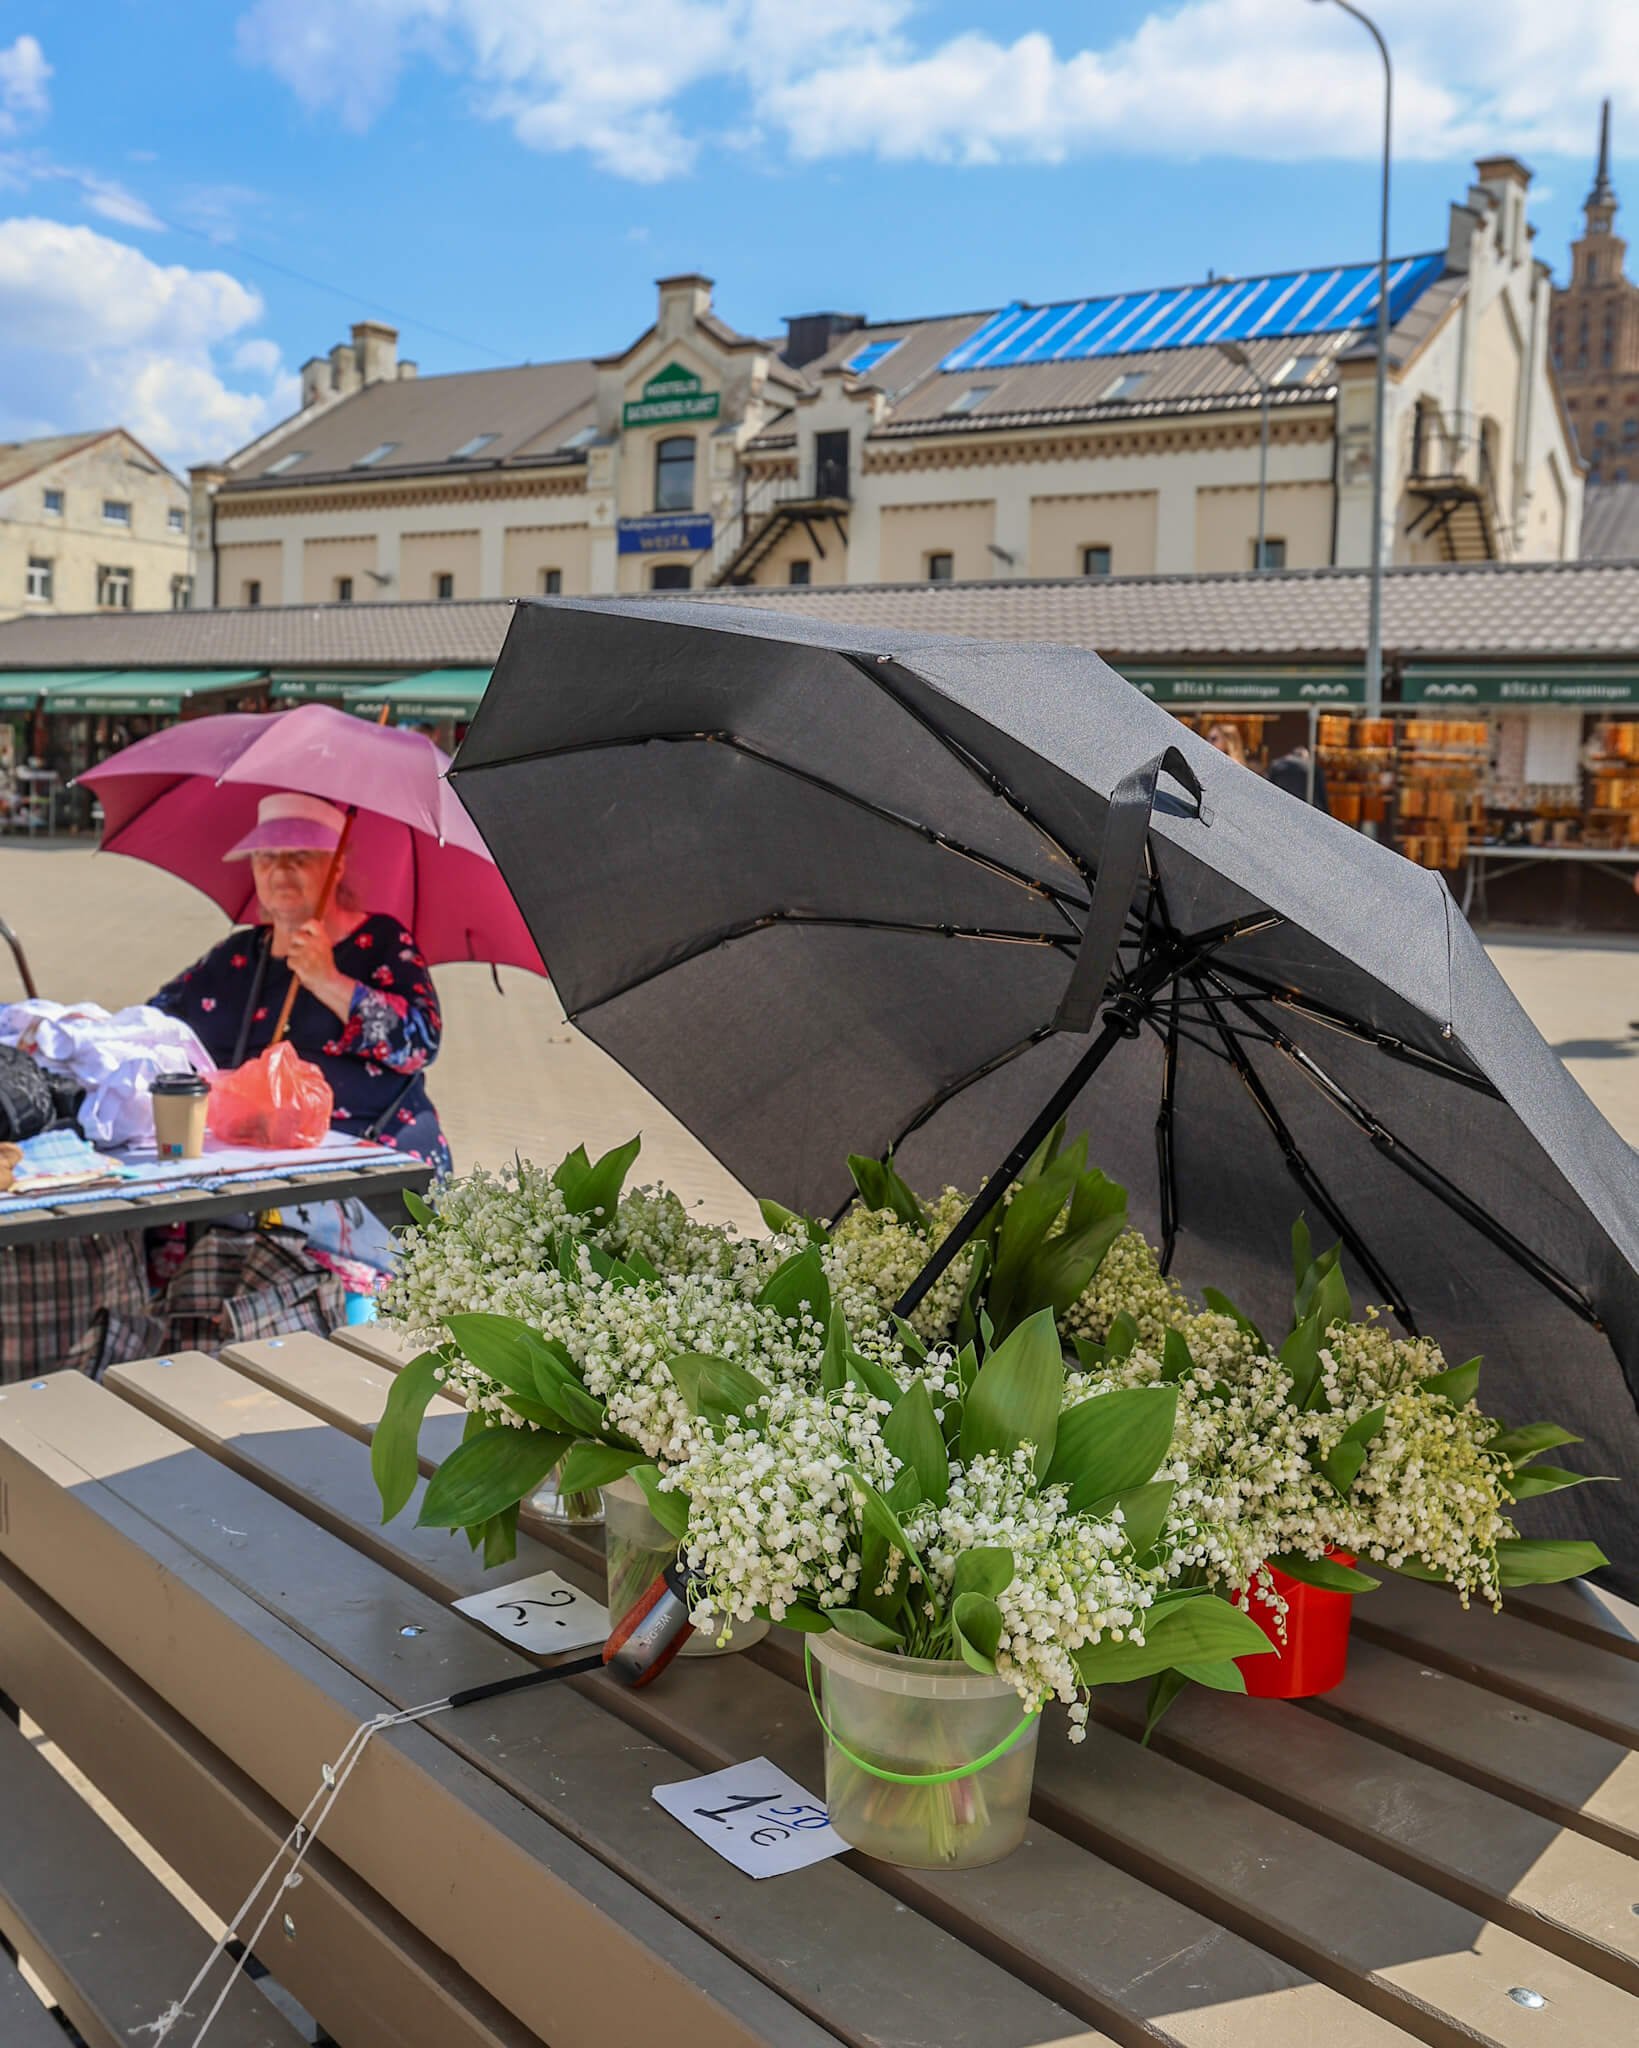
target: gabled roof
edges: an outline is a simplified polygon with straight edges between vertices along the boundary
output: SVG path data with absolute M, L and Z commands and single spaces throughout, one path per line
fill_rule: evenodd
M 118 426 L 84 433 L 39 437 L 12 443 L 0 443 L 0 489 L 6 488 L 46 469 L 66 457 L 80 453 L 103 441 L 117 437 L 126 439 L 161 473 L 180 483 L 165 464 L 153 455 L 124 428 Z

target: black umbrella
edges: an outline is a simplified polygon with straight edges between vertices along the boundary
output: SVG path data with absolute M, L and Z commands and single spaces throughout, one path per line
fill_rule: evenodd
M 1526 1019 L 1440 880 L 1263 782 L 1183 729 L 1093 655 L 1073 650 L 900 634 L 687 600 L 522 604 L 453 774 L 542 951 L 570 1018 L 675 1112 L 744 1185 L 809 1213 L 835 1213 L 852 1194 L 845 1154 L 890 1152 L 914 1185 L 987 1183 L 991 1201 L 1061 1114 L 1132 1197 L 1132 1212 L 1185 1284 L 1214 1284 L 1273 1324 L 1290 1294 L 1286 1231 L 1297 1211 L 1342 1239 L 1360 1288 L 1458 1359 L 1483 1351 L 1488 1402 L 1519 1421 L 1550 1414 L 1587 1438 L 1591 1470 L 1639 1473 L 1639 1164 Z M 1631 1489 L 1587 1487 L 1532 1503 L 1536 1532 L 1594 1536 L 1614 1559 L 1639 1562 Z

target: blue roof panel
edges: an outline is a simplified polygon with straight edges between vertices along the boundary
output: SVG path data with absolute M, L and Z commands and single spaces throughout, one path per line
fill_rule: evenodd
M 863 346 L 846 360 L 845 368 L 854 373 L 863 373 L 876 365 L 900 345 L 901 337 L 896 336 L 890 339 L 874 341 Z
M 1016 303 L 991 316 L 978 331 L 941 361 L 941 371 L 970 371 L 1093 358 L 1124 353 L 1276 337 L 1339 333 L 1370 326 L 1376 319 L 1378 284 L 1376 264 L 1357 264 L 1253 278 L 1135 292 L 1039 306 Z M 1444 254 L 1434 253 L 1392 260 L 1389 275 L 1389 316 L 1392 324 L 1444 273 Z

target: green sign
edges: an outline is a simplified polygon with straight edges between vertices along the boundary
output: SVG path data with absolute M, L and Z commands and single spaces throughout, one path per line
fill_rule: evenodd
M 703 391 L 700 378 L 679 364 L 673 363 L 662 370 L 644 386 L 642 399 L 624 404 L 623 423 L 627 428 L 678 422 L 715 419 L 719 414 L 719 393 Z
M 1143 694 L 1162 704 L 1180 706 L 1222 704 L 1243 708 L 1351 704 L 1363 701 L 1363 678 L 1359 672 L 1337 671 L 1205 671 L 1187 675 L 1133 671 L 1128 678 Z
M 1639 669 L 1591 666 L 1584 669 L 1456 668 L 1408 668 L 1403 679 L 1402 698 L 1405 703 L 1457 707 L 1480 704 L 1521 706 L 1541 705 L 1599 708 L 1639 703 Z

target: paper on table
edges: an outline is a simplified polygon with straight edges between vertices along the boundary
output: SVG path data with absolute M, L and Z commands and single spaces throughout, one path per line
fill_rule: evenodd
M 727 1860 L 753 1879 L 782 1874 L 844 1852 L 849 1846 L 829 1824 L 826 1807 L 766 1758 L 759 1757 L 702 1777 L 652 1788 L 655 1802 Z
M 611 1627 L 607 1608 L 575 1589 L 550 1569 L 518 1581 L 470 1595 L 454 1602 L 454 1607 L 525 1651 L 542 1656 L 605 1643 Z
M 263 1148 L 227 1145 L 207 1136 L 201 1157 L 189 1160 L 159 1159 L 152 1147 L 130 1146 L 113 1155 L 120 1164 L 140 1169 L 143 1178 L 182 1178 L 259 1169 L 276 1171 L 298 1165 L 339 1164 L 351 1160 L 380 1159 L 390 1148 L 330 1131 L 316 1146 L 295 1148 Z

